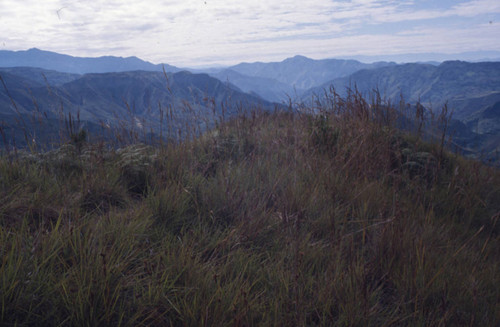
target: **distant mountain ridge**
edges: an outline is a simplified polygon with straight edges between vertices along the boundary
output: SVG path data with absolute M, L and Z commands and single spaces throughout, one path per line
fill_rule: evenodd
M 362 69 L 369 69 L 395 65 L 395 63 L 385 62 L 380 62 L 371 64 L 367 64 L 354 60 L 327 59 L 317 60 L 298 55 L 294 57 L 286 59 L 280 62 L 276 62 L 264 63 L 260 62 L 252 63 L 242 63 L 228 68 L 242 74 L 255 77 L 271 78 L 301 90 L 305 90 L 336 78 L 347 76 Z
M 348 87 L 356 88 L 363 93 L 368 93 L 377 88 L 382 96 L 399 102 L 401 95 L 406 102 L 414 103 L 419 102 L 438 110 L 445 102 L 453 109 L 456 118 L 462 119 L 500 100 L 500 62 L 488 62 L 472 63 L 460 61 L 447 61 L 437 66 L 426 64 L 411 63 L 358 71 L 347 77 L 335 79 L 325 83 L 319 87 L 310 89 L 304 96 L 304 100 L 309 99 L 312 94 L 321 94 L 332 85 L 340 95 L 345 94 Z
M 288 96 L 293 97 L 296 91 L 291 85 L 280 82 L 275 79 L 263 77 L 245 75 L 231 69 L 225 69 L 219 72 L 210 74 L 212 76 L 224 82 L 231 83 L 238 87 L 244 92 L 257 95 L 258 96 L 269 101 L 279 102 L 283 102 Z
M 355 59 L 364 62 L 393 61 L 399 63 L 431 63 L 437 65 L 443 62 L 458 60 L 470 62 L 500 61 L 500 51 L 468 51 L 470 52 L 452 53 L 438 53 L 434 52 L 414 53 L 408 53 L 385 55 L 384 54 L 378 55 L 360 55 L 340 56 L 339 59 Z
M 68 73 L 78 74 L 95 73 L 117 72 L 141 70 L 146 71 L 162 71 L 164 67 L 166 72 L 178 72 L 182 69 L 166 64 L 162 64 L 156 65 L 140 59 L 136 57 L 129 57 L 125 58 L 121 57 L 107 56 L 93 58 L 87 57 L 75 57 L 63 54 L 33 48 L 25 51 L 16 51 L 0 50 L 0 67 L 34 67 Z
M 29 73 L 30 68 L 0 68 L 0 75 L 5 86 L 0 85 L 0 124 L 9 135 L 19 133 L 19 125 L 40 118 L 49 125 L 56 126 L 58 121 L 71 115 L 74 119 L 78 118 L 84 125 L 101 126 L 121 126 L 125 123 L 130 128 L 150 133 L 158 133 L 162 123 L 169 126 L 169 131 L 175 138 L 180 133 L 187 133 L 186 128 L 196 128 L 205 129 L 220 117 L 230 118 L 244 111 L 259 107 L 265 110 L 273 110 L 275 105 L 258 97 L 247 94 L 206 74 L 193 74 L 186 71 L 171 73 L 140 71 L 91 74 L 79 75 L 60 73 L 33 68 L 31 77 Z M 42 74 L 53 75 L 54 79 L 62 83 L 46 84 L 37 76 Z M 37 135 L 46 133 L 41 127 Z M 34 127 L 34 122 L 30 122 L 28 128 Z M 68 81 L 62 84 L 63 78 Z
M 56 86 L 65 84 L 81 77 L 81 74 L 66 73 L 53 70 L 49 70 L 41 68 L 31 67 L 0 67 L 0 72 L 6 73 L 10 73 L 28 80 L 44 85 L 48 84 L 49 85 Z
M 380 62 L 367 64 L 354 60 L 327 59 L 317 60 L 298 55 L 279 62 L 272 62 L 266 63 L 262 62 L 246 63 L 242 63 L 222 69 L 209 69 L 205 70 L 208 74 L 221 80 L 232 83 L 247 93 L 255 94 L 269 101 L 280 102 L 287 102 L 291 99 L 295 99 L 300 96 L 310 88 L 319 86 L 324 83 L 333 79 L 346 76 L 362 69 L 370 69 L 387 66 L 395 65 L 395 63 L 387 62 Z

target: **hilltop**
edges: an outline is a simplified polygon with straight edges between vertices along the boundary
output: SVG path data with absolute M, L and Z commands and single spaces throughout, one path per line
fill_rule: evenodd
M 152 146 L 136 142 L 119 148 L 88 142 L 84 134 L 51 151 L 41 153 L 21 151 L 0 157 L 0 240 L 1 244 L 0 323 L 6 325 L 78 325 L 209 326 L 290 326 L 401 325 L 498 326 L 500 214 L 500 173 L 495 169 L 446 151 L 440 138 L 428 144 L 419 132 L 398 130 L 398 113 L 386 105 L 370 105 L 358 93 L 310 113 L 252 111 L 219 123 L 216 128 L 194 138 Z

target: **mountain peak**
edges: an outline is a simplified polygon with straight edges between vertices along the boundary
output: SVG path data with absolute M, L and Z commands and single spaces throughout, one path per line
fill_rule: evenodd
M 297 55 L 291 58 L 285 59 L 285 61 L 311 61 L 312 59 L 302 55 Z

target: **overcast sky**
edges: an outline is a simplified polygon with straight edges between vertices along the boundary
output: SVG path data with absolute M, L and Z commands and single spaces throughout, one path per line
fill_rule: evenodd
M 78 56 L 136 56 L 154 63 L 167 63 L 184 67 L 217 64 L 232 64 L 244 61 L 278 61 L 299 54 L 317 59 L 364 55 L 438 52 L 443 53 L 457 53 L 471 51 L 500 51 L 500 0 L 494 0 L 348 0 L 340 1 L 318 0 L 88 0 L 0 0 L 0 50 L 25 50 L 33 47 Z

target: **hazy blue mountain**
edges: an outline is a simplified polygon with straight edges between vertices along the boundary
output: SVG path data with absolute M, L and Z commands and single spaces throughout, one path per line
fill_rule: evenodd
M 294 56 L 296 57 L 286 59 L 281 62 L 261 63 L 263 62 L 249 63 L 243 63 L 230 67 L 230 69 L 244 75 L 255 77 L 260 77 L 274 79 L 282 83 L 287 84 L 298 89 L 308 89 L 312 87 L 320 85 L 330 80 L 349 75 L 361 69 L 368 69 L 394 65 L 394 63 L 381 62 L 370 64 L 366 64 L 353 60 L 345 60 L 333 59 L 315 60 L 302 56 Z
M 0 67 L 0 74 L 5 73 L 10 73 L 24 79 L 36 82 L 40 84 L 56 86 L 64 84 L 72 81 L 82 76 L 80 74 L 62 73 L 57 71 L 38 68 L 32 67 Z
M 280 82 L 276 79 L 244 75 L 233 70 L 229 69 L 226 69 L 210 75 L 224 82 L 232 83 L 244 92 L 248 93 L 255 94 L 269 101 L 280 102 L 286 100 L 288 96 L 294 97 L 296 93 L 302 93 L 303 90 L 295 90 L 291 85 Z
M 353 60 L 339 60 L 333 59 L 315 60 L 301 56 L 296 56 L 280 62 L 262 63 L 242 63 L 227 69 L 205 69 L 204 71 L 224 82 L 228 82 L 236 86 L 245 92 L 261 97 L 269 101 L 283 102 L 291 98 L 299 97 L 305 90 L 336 78 L 346 76 L 361 69 L 375 68 L 394 64 L 383 62 L 366 64 Z M 54 71 L 78 74 L 134 71 L 138 70 L 147 71 L 163 71 L 163 67 L 168 72 L 178 72 L 182 69 L 165 64 L 161 65 L 155 65 L 135 57 L 126 58 L 109 56 L 94 58 L 75 57 L 37 49 L 33 48 L 26 51 L 0 51 L 0 67 L 31 67 Z M 59 85 L 69 81 L 62 79 L 54 73 L 44 72 L 36 77 L 38 81 L 42 78 L 45 84 L 45 78 L 53 85 Z M 33 78 L 32 72 L 28 71 L 25 77 Z M 64 76 L 64 78 L 76 78 L 76 76 Z M 202 72 L 197 69 L 192 72 Z
M 477 112 L 470 116 L 466 120 L 467 126 L 472 130 L 479 134 L 500 134 L 500 101 L 494 104 L 483 109 Z
M 338 59 L 354 59 L 363 62 L 392 61 L 399 63 L 425 63 L 438 64 L 446 61 L 459 60 L 471 62 L 496 61 L 500 61 L 500 51 L 472 51 L 466 52 L 452 54 L 436 53 L 416 53 L 377 55 L 354 55 L 342 57 Z
M 114 118 L 112 112 L 121 115 L 130 110 L 137 115 L 155 115 L 159 104 L 164 107 L 169 105 L 176 106 L 211 107 L 214 103 L 218 110 L 224 105 L 227 110 L 231 110 L 230 105 L 235 106 L 240 103 L 261 104 L 265 107 L 272 107 L 271 103 L 243 92 L 206 74 L 193 74 L 187 71 L 165 74 L 158 72 L 135 71 L 125 72 L 94 74 L 86 74 L 65 84 L 49 87 L 40 82 L 11 73 L 0 72 L 8 90 L 0 89 L 0 97 L 3 101 L 1 108 L 2 112 L 13 111 L 10 97 L 15 101 L 19 110 L 28 112 L 34 110 L 33 99 L 37 102 L 40 109 L 51 112 L 59 111 L 61 105 L 68 111 L 80 112 L 82 118 L 93 120 Z
M 307 90 L 304 100 L 308 99 L 313 93 L 321 94 L 332 85 L 340 95 L 345 94 L 348 87 L 356 88 L 363 93 L 368 93 L 377 88 L 383 96 L 394 101 L 399 101 L 401 94 L 407 102 L 414 103 L 418 101 L 433 109 L 438 110 L 446 101 L 454 111 L 455 118 L 462 119 L 500 100 L 500 62 L 488 62 L 472 63 L 457 61 L 449 61 L 436 66 L 425 64 L 406 64 L 359 71 L 347 77 L 331 80 L 320 87 Z
M 477 151 L 482 154 L 485 159 L 496 159 L 498 164 L 500 151 L 500 101 L 483 109 L 470 116 L 466 121 L 468 129 L 478 135 L 479 135 L 469 147 L 479 150 Z
M 63 121 L 70 116 L 74 119 L 78 119 L 84 124 L 92 126 L 110 126 L 131 128 L 137 131 L 157 133 L 160 126 L 167 126 L 175 138 L 180 132 L 185 133 L 187 128 L 203 129 L 213 124 L 215 120 L 231 117 L 244 111 L 259 107 L 268 110 L 274 109 L 275 105 L 260 98 L 245 93 L 206 74 L 194 74 L 185 71 L 176 73 L 151 72 L 141 71 L 94 74 L 86 74 L 61 85 L 48 86 L 31 78 L 24 77 L 26 70 L 20 69 L 20 76 L 14 74 L 15 70 L 8 72 L 0 71 L 0 75 L 6 86 L 0 85 L 0 122 L 11 134 L 21 128 L 30 128 L 36 125 L 37 121 L 43 122 L 38 133 L 49 133 L 45 128 L 61 127 L 56 121 Z M 74 75 L 69 75 L 67 79 L 73 79 Z
M 158 105 L 166 106 L 171 105 L 176 106 L 178 110 L 184 109 L 188 110 L 187 105 L 196 108 L 205 108 L 212 105 L 208 102 L 213 100 L 218 109 L 224 104 L 228 105 L 228 110 L 235 109 L 238 102 L 256 104 L 260 103 L 266 106 L 270 106 L 269 102 L 244 93 L 225 84 L 220 81 L 205 74 L 194 74 L 185 71 L 173 74 L 168 74 L 166 78 L 163 73 L 137 71 L 133 72 L 109 73 L 101 74 L 88 74 L 79 79 L 64 85 L 60 88 L 63 93 L 70 97 L 72 104 L 95 114 L 101 112 L 100 117 L 110 118 L 108 113 L 113 112 L 123 114 L 127 111 L 132 111 L 134 115 L 146 115 L 150 117 L 158 114 Z
M 164 67 L 167 72 L 179 72 L 179 68 L 166 64 L 156 65 L 142 60 L 136 57 L 126 57 L 128 58 L 110 56 L 106 56 L 94 58 L 82 57 L 76 57 L 32 48 L 25 51 L 14 51 L 0 50 L 0 67 L 34 67 L 63 72 L 79 74 L 92 73 L 118 72 L 139 70 L 150 71 L 162 71 Z
M 6 115 L 11 115 L 29 112 L 25 108 L 34 106 L 34 98 L 31 90 L 42 88 L 43 84 L 39 82 L 16 75 L 11 72 L 0 72 L 0 76 L 2 81 L 0 85 L 0 113 Z M 16 107 L 12 103 L 12 99 L 16 99 Z

